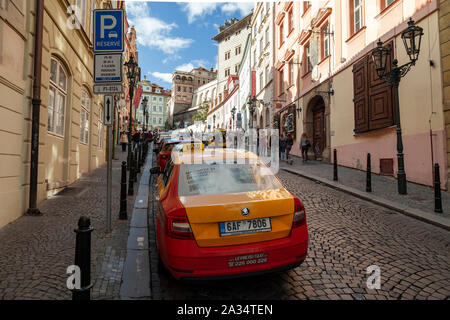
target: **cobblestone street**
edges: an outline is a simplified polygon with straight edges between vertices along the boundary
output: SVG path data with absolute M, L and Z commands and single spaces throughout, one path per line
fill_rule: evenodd
M 304 263 L 298 268 L 285 272 L 225 281 L 189 283 L 178 282 L 165 273 L 157 272 L 156 258 L 152 260 L 152 287 L 157 289 L 153 299 L 324 299 L 365 300 L 374 299 L 387 300 L 404 299 L 431 299 L 438 300 L 450 298 L 450 233 L 445 230 L 402 215 L 308 180 L 286 172 L 280 172 L 279 177 L 288 188 L 302 200 L 305 206 L 310 239 L 308 255 Z M 367 267 L 371 265 L 377 265 L 381 270 L 381 289 L 368 289 L 366 283 L 368 276 Z M 150 251 L 156 251 L 155 245 L 151 240 Z
M 116 149 L 119 160 L 113 160 L 112 177 L 112 230 L 111 234 L 106 234 L 106 164 L 70 185 L 70 191 L 56 195 L 43 202 L 39 208 L 43 213 L 42 217 L 24 216 L 0 229 L 0 299 L 71 299 L 72 295 L 66 286 L 67 277 L 66 270 L 68 266 L 74 264 L 75 244 L 75 234 L 74 230 L 80 216 L 84 215 L 89 217 L 94 230 L 92 234 L 92 249 L 91 278 L 94 285 L 92 292 L 92 299 L 118 299 L 126 248 L 129 223 L 135 196 L 128 196 L 127 200 L 128 221 L 118 219 L 119 213 L 121 162 L 126 159 L 126 152 Z

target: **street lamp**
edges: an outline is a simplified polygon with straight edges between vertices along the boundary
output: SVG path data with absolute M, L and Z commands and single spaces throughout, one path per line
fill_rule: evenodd
M 145 125 L 145 129 L 147 132 L 148 128 L 147 127 L 148 123 L 147 106 L 148 102 L 148 98 L 149 97 L 145 96 L 142 101 L 143 111 Z
M 402 138 L 400 117 L 399 104 L 399 98 L 398 89 L 401 78 L 405 76 L 418 59 L 420 50 L 421 38 L 423 34 L 423 28 L 414 25 L 414 21 L 410 18 L 407 29 L 403 31 L 401 36 L 407 53 L 411 61 L 399 67 L 397 58 L 393 60 L 393 67 L 390 72 L 386 72 L 387 62 L 390 55 L 390 49 L 382 46 L 381 40 L 377 41 L 377 46 L 372 53 L 372 57 L 377 75 L 381 79 L 389 83 L 394 87 L 394 99 L 397 124 L 396 126 L 397 140 L 397 148 L 398 170 L 397 174 L 398 186 L 398 194 L 407 194 L 407 189 L 406 174 L 404 168 L 404 160 Z
M 133 105 L 134 87 L 135 89 L 138 73 L 138 66 L 134 59 L 133 55 L 130 55 L 130 60 L 123 65 L 127 68 L 127 76 L 129 83 L 130 110 L 129 125 L 129 129 L 128 150 L 127 167 L 129 170 L 132 161 L 131 154 L 131 139 L 132 125 L 133 119 L 132 114 L 133 108 L 132 103 Z
M 232 118 L 232 122 L 233 120 L 232 124 L 232 128 L 233 130 L 233 126 L 235 125 L 235 119 L 236 107 L 234 106 L 231 110 Z

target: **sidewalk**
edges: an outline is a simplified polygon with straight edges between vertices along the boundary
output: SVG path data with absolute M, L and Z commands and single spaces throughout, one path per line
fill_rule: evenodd
M 91 299 L 118 299 L 127 249 L 127 241 L 130 222 L 136 196 L 138 182 L 135 186 L 134 196 L 127 196 L 127 206 L 128 220 L 119 220 L 121 165 L 122 161 L 126 161 L 127 153 L 116 147 L 116 156 L 119 160 L 112 160 L 112 202 L 111 211 L 112 233 L 106 234 L 106 163 L 89 174 L 82 177 L 61 192 L 41 203 L 38 207 L 44 215 L 38 216 L 23 216 L 0 229 L 0 299 L 71 299 L 72 295 L 65 285 L 69 275 L 65 273 L 68 266 L 74 264 L 75 244 L 76 235 L 74 231 L 80 216 L 89 216 L 93 228 L 91 244 L 91 281 L 94 285 L 91 294 Z
M 434 212 L 434 188 L 409 182 L 407 184 L 407 195 L 399 195 L 397 189 L 397 180 L 390 176 L 385 176 L 372 174 L 371 178 L 372 182 L 372 192 L 366 192 L 366 172 L 359 170 L 341 166 L 338 166 L 338 181 L 333 181 L 333 165 L 331 164 L 313 160 L 303 163 L 301 158 L 292 155 L 293 164 L 289 165 L 284 162 L 280 162 L 280 169 L 287 171 L 324 184 L 331 187 L 353 195 L 359 198 L 372 202 L 398 212 L 412 217 L 444 228 L 450 231 L 450 193 L 441 190 L 443 214 Z

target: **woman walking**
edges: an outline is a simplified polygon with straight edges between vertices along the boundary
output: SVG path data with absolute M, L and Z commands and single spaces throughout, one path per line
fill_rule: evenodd
M 302 158 L 303 162 L 306 162 L 308 159 L 308 155 L 307 155 L 309 147 L 311 146 L 310 141 L 308 138 L 306 133 L 303 133 L 301 137 L 300 144 L 301 154 L 302 152 Z
M 289 158 L 289 156 L 291 149 L 293 145 L 293 139 L 291 134 L 288 134 L 288 136 L 286 140 L 286 161 L 290 164 L 292 164 L 292 162 Z
M 280 157 L 283 162 L 285 159 L 285 154 L 286 140 L 283 133 L 282 133 L 279 140 L 279 145 Z
M 128 143 L 128 137 L 125 131 L 122 131 L 120 138 L 120 142 L 122 146 L 122 152 L 125 152 L 126 151 L 126 147 Z

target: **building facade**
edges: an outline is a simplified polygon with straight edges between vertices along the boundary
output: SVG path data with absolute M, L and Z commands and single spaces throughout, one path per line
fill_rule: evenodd
M 113 1 L 87 0 L 68 1 L 56 0 L 44 0 L 42 12 L 38 11 L 37 1 L 13 0 L 0 0 L 0 93 L 3 98 L 0 104 L 0 133 L 4 141 L 0 147 L 0 160 L 2 164 L 0 174 L 0 200 L 2 204 L 0 211 L 0 227 L 23 215 L 29 209 L 31 150 L 32 140 L 31 129 L 33 123 L 32 102 L 39 102 L 39 136 L 33 136 L 33 142 L 38 146 L 36 199 L 37 205 L 49 196 L 58 192 L 85 174 L 97 168 L 105 162 L 106 152 L 106 131 L 103 122 L 103 97 L 93 94 L 92 14 L 94 8 L 113 8 Z M 34 57 L 36 29 L 35 19 L 36 15 L 43 18 L 42 39 L 42 61 Z M 40 86 L 36 86 L 33 91 L 35 70 L 40 72 Z M 40 92 L 40 101 L 32 101 L 36 90 Z
M 169 116 L 169 126 L 173 128 L 183 128 L 194 123 L 193 122 L 192 118 L 196 113 L 197 108 L 193 103 L 193 96 L 196 89 L 216 79 L 217 72 L 212 69 L 208 70 L 202 67 L 198 67 L 188 72 L 175 70 L 172 75 L 172 93 L 170 101 Z
M 139 86 L 142 86 L 143 92 L 141 97 L 139 106 L 136 110 L 136 120 L 138 124 L 138 127 L 145 128 L 149 130 L 164 128 L 166 122 L 168 118 L 167 101 L 171 94 L 171 90 L 167 90 L 155 83 L 152 83 L 146 80 L 144 75 L 144 80 L 138 83 Z M 144 114 L 142 99 L 147 99 L 146 114 Z

